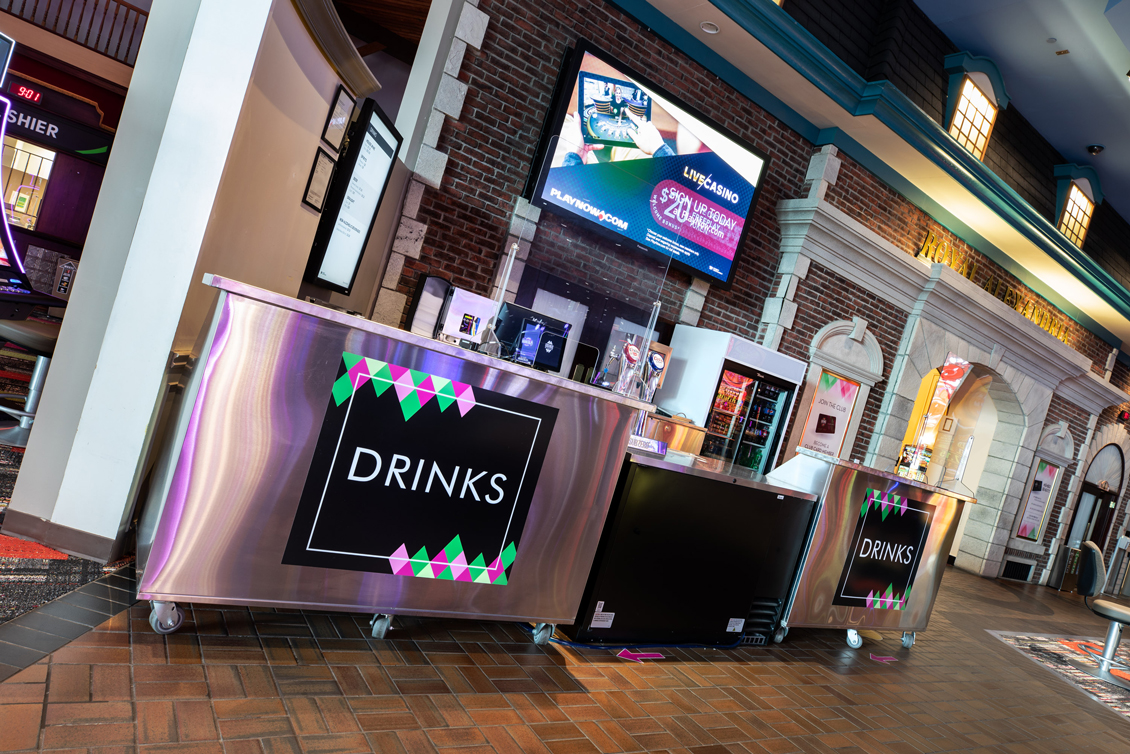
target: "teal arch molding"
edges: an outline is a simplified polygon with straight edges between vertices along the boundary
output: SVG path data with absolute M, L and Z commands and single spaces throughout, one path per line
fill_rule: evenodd
M 1002 110 L 1007 108 L 1010 100 L 1002 77 L 997 66 L 990 58 L 972 55 L 968 52 L 959 52 L 944 57 L 944 71 L 949 74 L 948 91 L 946 105 L 945 124 L 951 123 L 966 73 L 981 73 L 987 77 L 991 86 L 995 105 Z
M 1130 292 L 1073 244 L 992 171 L 952 140 L 946 131 L 887 81 L 867 82 L 770 0 L 711 0 L 715 6 L 825 93 L 828 97 L 853 115 L 873 115 L 945 172 L 1091 289 L 1125 318 L 1130 319 Z M 1120 347 L 1122 341 L 1005 253 L 978 234 L 876 156 L 837 129 L 821 130 L 644 0 L 609 0 L 610 4 L 622 10 L 808 140 L 817 145 L 831 143 L 868 169 L 946 228 L 998 264 L 1113 347 Z

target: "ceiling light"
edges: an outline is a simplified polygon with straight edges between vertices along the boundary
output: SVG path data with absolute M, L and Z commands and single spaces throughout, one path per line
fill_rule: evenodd
M 1090 144 L 1092 145 L 1087 145 L 1086 149 L 1091 156 L 1095 156 L 1102 152 L 1105 148 L 1105 146 L 1101 144 Z
M 720 27 L 716 23 L 709 21 L 704 21 L 699 25 L 702 31 L 708 34 L 718 34 L 720 31 Z

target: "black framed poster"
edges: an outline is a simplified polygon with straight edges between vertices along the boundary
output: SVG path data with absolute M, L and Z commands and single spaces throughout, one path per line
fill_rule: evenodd
M 849 552 L 832 603 L 853 607 L 901 610 L 905 608 L 921 559 L 921 554 L 934 519 L 935 506 L 877 489 L 865 488 Z
M 332 147 L 336 153 L 340 153 L 342 145 L 350 120 L 354 106 L 355 100 L 346 90 L 343 85 L 339 84 L 336 91 L 321 137 L 324 142 Z
M 335 382 L 327 386 L 328 406 L 282 563 L 505 586 L 521 546 L 521 537 L 558 412 L 555 408 L 347 352 L 343 354 Z
M 305 189 L 302 202 L 316 211 L 321 212 L 323 208 L 336 164 L 335 160 L 322 148 L 318 147 L 315 159 Z

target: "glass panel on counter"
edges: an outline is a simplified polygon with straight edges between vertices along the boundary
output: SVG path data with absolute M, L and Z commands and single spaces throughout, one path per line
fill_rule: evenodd
M 558 201 L 546 206 L 526 257 L 511 275 L 508 300 L 499 312 L 516 307 L 527 315 L 518 329 L 499 332 L 504 347 L 518 354 L 517 360 L 546 350 L 546 337 L 553 339 L 547 371 L 626 395 L 650 400 L 663 378 L 670 350 L 660 345 L 660 311 L 667 306 L 666 320 L 675 320 L 678 305 L 675 295 L 663 296 L 672 254 L 645 247 L 624 236 L 624 230 L 639 221 L 631 209 L 611 197 L 650 196 L 654 191 L 653 172 L 644 166 L 654 156 L 645 150 L 614 149 L 581 137 L 579 119 L 567 117 L 563 136 L 550 138 L 538 185 L 545 185 L 551 170 L 572 192 L 555 189 Z M 558 173 L 572 168 L 580 178 L 574 186 Z M 667 231 L 673 245 L 682 236 L 678 229 Z M 582 169 L 601 165 L 598 171 Z

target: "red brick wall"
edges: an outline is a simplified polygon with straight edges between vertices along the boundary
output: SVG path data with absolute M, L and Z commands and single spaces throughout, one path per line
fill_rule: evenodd
M 817 332 L 831 322 L 860 317 L 868 322 L 868 329 L 876 338 L 883 352 L 884 362 L 883 379 L 873 387 L 864 408 L 860 428 L 849 458 L 863 460 L 869 446 L 894 359 L 908 316 L 906 312 L 818 264 L 813 262 L 805 279 L 798 284 L 794 300 L 798 308 L 792 329 L 785 331 L 779 350 L 783 353 L 808 362 L 810 345 Z M 798 416 L 803 416 L 809 407 L 798 404 L 790 423 L 789 433 Z
M 993 278 L 1024 291 L 1027 296 L 1037 298 L 1054 311 L 1059 312 L 1052 304 L 1025 286 L 1014 276 L 948 231 L 927 214 L 849 157 L 841 153 L 843 161 L 836 185 L 829 188 L 826 197 L 830 203 L 910 255 L 915 255 L 931 230 L 940 238 L 948 241 L 956 256 L 963 260 L 971 258 L 976 264 L 976 271 L 971 281 L 982 287 Z M 1102 375 L 1111 348 L 1103 340 L 1060 312 L 1058 316 L 1068 325 L 1067 344 L 1092 361 L 1092 371 Z
M 661 41 L 612 6 L 594 2 L 581 15 L 551 3 L 530 4 L 509 0 L 483 0 L 479 7 L 491 18 L 481 51 L 468 48 L 460 76 L 469 86 L 460 121 L 445 123 L 437 148 L 449 154 L 447 170 L 440 190 L 425 190 L 418 217 L 429 225 L 420 259 L 407 259 L 398 290 L 410 296 L 419 274 L 437 270 L 450 277 L 457 286 L 487 294 L 507 233 L 511 212 L 529 171 L 543 115 L 549 106 L 553 87 L 565 49 L 583 35 L 706 113 L 726 128 L 769 154 L 769 162 L 732 291 L 712 290 L 702 318 L 702 325 L 752 336 L 776 269 L 780 238 L 774 208 L 780 200 L 798 196 L 813 145 L 670 46 Z M 621 261 L 614 243 L 571 225 L 565 227 L 545 212 L 530 254 L 530 265 L 599 290 L 607 279 L 620 280 L 630 289 L 634 267 Z M 674 321 L 690 277 L 676 271 L 665 286 L 663 318 Z
M 1054 394 L 1048 410 L 1045 425 L 1067 421 L 1075 446 L 1076 453 L 1086 437 L 1089 413 Z M 1070 495 L 1068 489 L 1070 480 L 1077 471 L 1080 462 L 1076 460 L 1063 470 L 1056 497 L 1053 501 L 1041 542 L 1045 549 L 1049 548 L 1059 529 L 1059 518 L 1061 510 L 1069 503 Z M 1046 554 L 1037 558 L 1037 565 L 1033 570 L 1033 579 L 1038 579 L 1049 560 Z M 1031 554 L 1024 553 L 1022 557 L 1030 558 Z M 1012 534 L 1016 529 L 1016 524 L 1014 520 Z M 1022 497 L 1021 506 L 1025 503 Z

